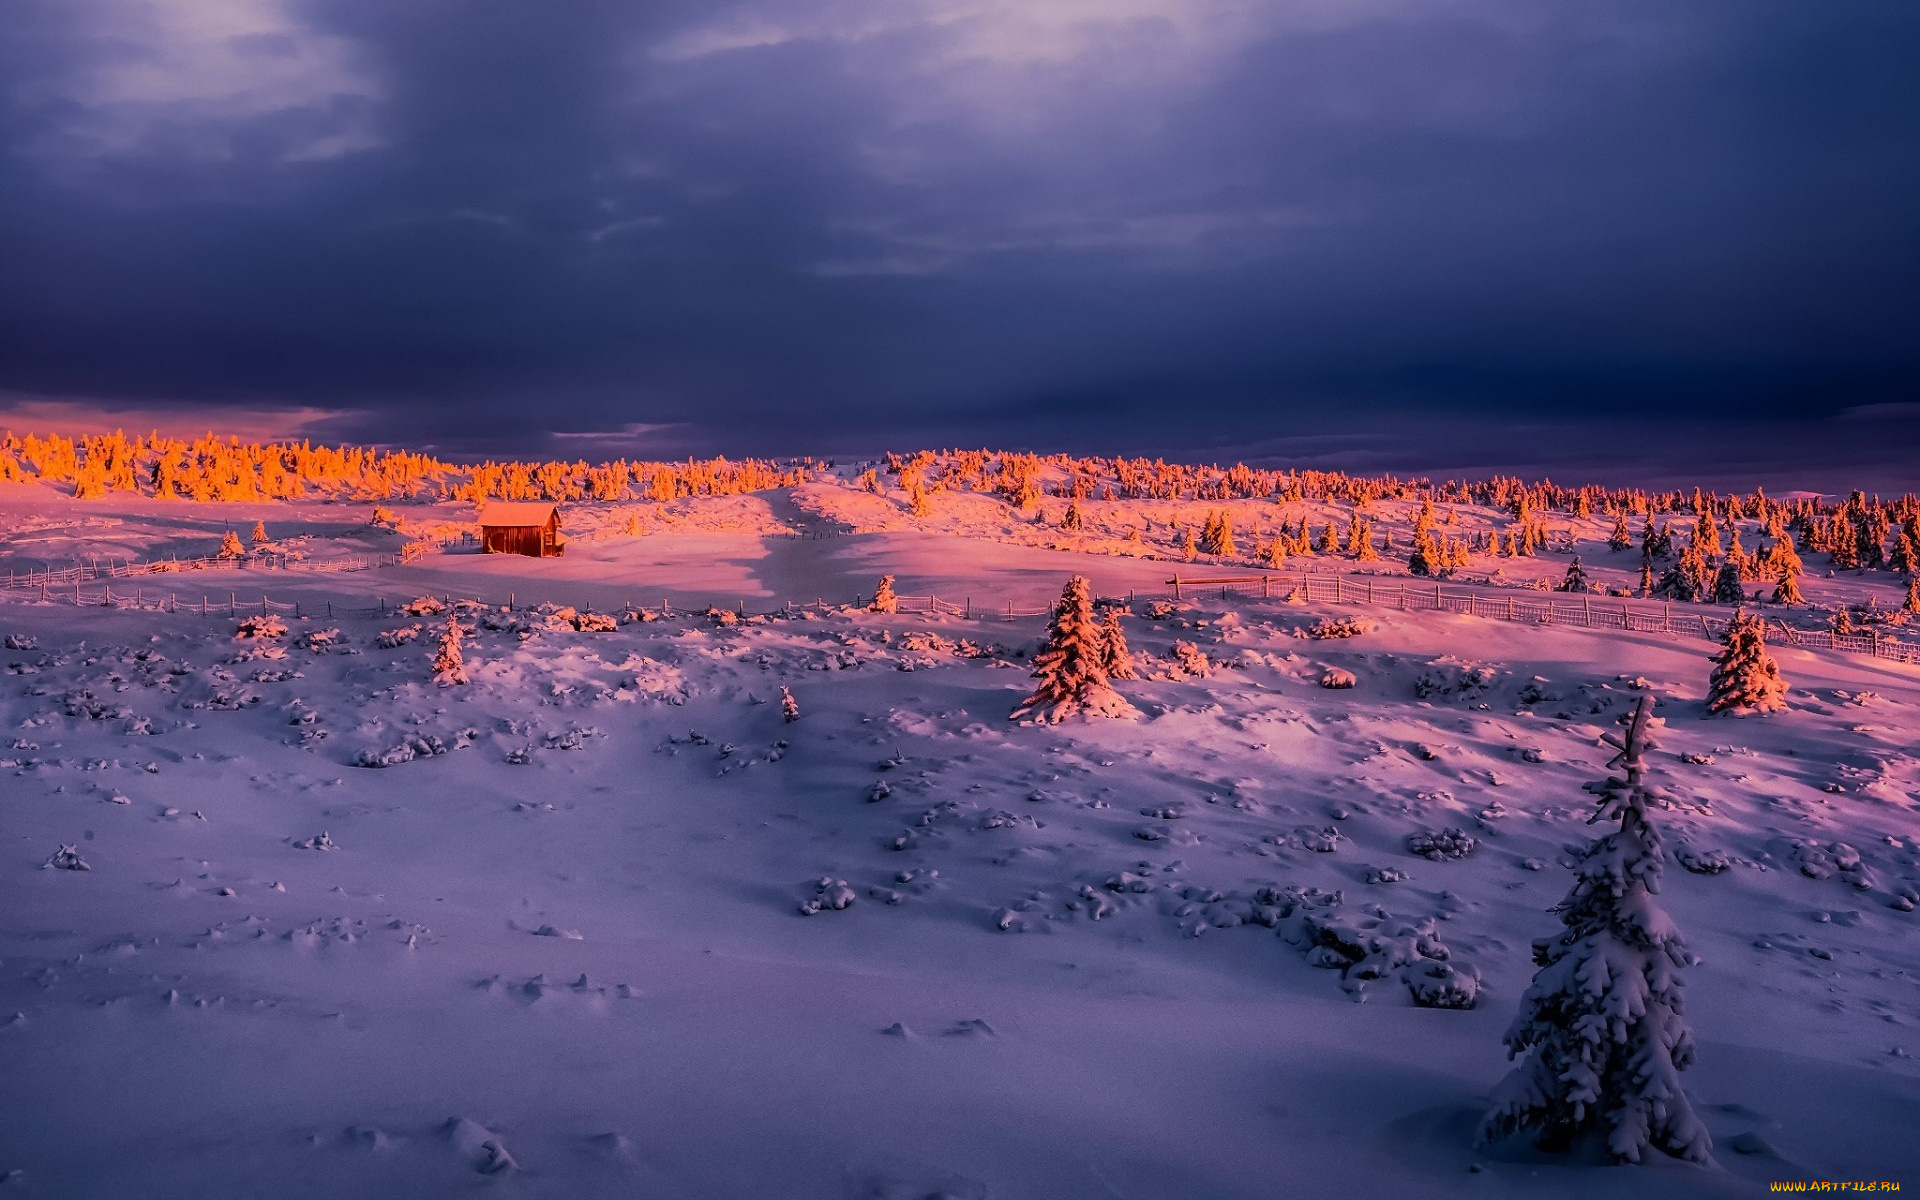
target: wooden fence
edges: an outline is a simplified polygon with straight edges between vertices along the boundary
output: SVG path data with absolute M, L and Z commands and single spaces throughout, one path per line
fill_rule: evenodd
M 1169 579 L 1169 592 L 1127 593 L 1125 603 L 1155 600 L 1299 601 L 1368 605 L 1406 611 L 1443 611 L 1528 625 L 1720 638 L 1729 620 L 1698 605 L 1636 605 L 1623 598 L 1587 594 L 1487 595 L 1441 584 L 1305 574 Z M 111 575 L 102 567 L 102 588 L 90 590 L 70 571 L 52 575 L 73 581 L 57 585 L 35 575 L 38 594 L 17 597 L 94 607 L 127 608 L 221 617 L 276 613 L 318 618 L 403 616 L 404 609 L 381 600 L 375 604 L 308 601 L 243 600 L 235 589 L 222 598 L 203 594 L 197 602 L 143 581 L 115 590 L 112 580 L 139 574 L 130 570 Z M 1871 631 L 1844 635 L 1830 630 L 1799 630 L 1777 619 L 1769 623 L 1784 642 L 1799 648 L 1856 654 L 1906 664 L 1920 663 L 1920 644 Z M 954 602 L 934 595 L 898 595 L 897 612 L 960 620 L 1011 621 L 1048 617 L 1052 606 L 1019 607 L 1009 603 L 977 603 L 969 596 Z M 865 607 L 871 598 L 856 595 L 846 606 L 824 600 L 768 606 L 760 615 L 774 616 Z M 725 604 L 680 607 L 678 615 L 699 615 L 723 609 L 750 616 L 745 600 Z M 517 595 L 510 593 L 505 604 L 472 598 L 442 597 L 443 603 L 517 610 Z M 667 617 L 677 612 L 665 598 L 657 612 Z M 404 562 L 399 554 L 380 557 Z

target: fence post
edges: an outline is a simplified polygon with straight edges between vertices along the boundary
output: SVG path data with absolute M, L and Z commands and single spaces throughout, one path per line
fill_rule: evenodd
M 333 617 L 333 608 L 332 603 L 330 600 L 326 602 L 327 616 L 330 621 Z
M 1181 598 L 1181 583 L 1180 578 L 1176 572 L 1172 579 L 1173 591 L 1173 598 L 1178 602 Z
M 270 611 L 268 598 L 263 593 L 262 602 L 262 614 L 267 615 Z
M 1663 612 L 1663 621 L 1662 632 L 1671 632 L 1671 601 L 1664 603 Z
M 971 610 L 971 599 L 969 595 L 965 601 L 965 617 L 968 621 L 972 619 Z M 1129 595 L 1131 601 L 1131 591 Z
M 1506 600 L 1506 605 L 1507 611 L 1506 616 L 1506 620 L 1510 622 L 1516 620 L 1515 605 L 1514 597 L 1510 596 Z
M 1269 576 L 1263 574 L 1261 578 L 1262 590 L 1262 600 L 1270 598 L 1269 581 Z
M 1441 584 L 1436 582 L 1435 587 L 1435 606 L 1437 610 L 1445 608 L 1442 601 Z
M 1408 607 L 1407 601 L 1408 597 L 1407 588 L 1404 583 L 1400 585 L 1399 607 L 1400 611 L 1407 611 Z
M 1343 601 L 1342 576 L 1335 575 L 1334 580 L 1334 599 L 1337 604 Z

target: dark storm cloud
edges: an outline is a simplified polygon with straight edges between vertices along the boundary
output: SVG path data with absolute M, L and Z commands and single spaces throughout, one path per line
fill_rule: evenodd
M 1215 3 L 1186 0 L 474 5 L 272 0 L 28 0 L 1 33 L 0 391 L 103 405 L 309 407 L 337 412 L 333 433 L 509 451 L 526 431 L 646 431 L 610 447 L 782 452 L 930 441 L 1225 453 L 1369 431 L 1345 452 L 1406 469 L 1451 440 L 1484 465 L 1566 462 L 1562 449 L 1634 447 L 1631 437 L 1572 437 L 1573 419 L 1625 430 L 1648 420 L 1738 423 L 1753 446 L 1826 440 L 1839 467 L 1860 429 L 1840 412 L 1915 396 L 1920 160 L 1919 18 L 1908 4 Z M 1873 445 L 1920 451 L 1920 421 L 1878 418 Z

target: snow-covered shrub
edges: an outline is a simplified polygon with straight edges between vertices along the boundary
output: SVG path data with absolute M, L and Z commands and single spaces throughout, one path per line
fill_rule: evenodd
M 1695 1057 L 1692 1036 L 1684 1020 L 1681 971 L 1693 962 L 1676 927 L 1656 902 L 1664 859 L 1658 833 L 1646 819 L 1650 792 L 1643 783 L 1643 754 L 1652 747 L 1652 699 L 1642 696 L 1623 736 L 1605 735 L 1620 753 L 1608 764 L 1625 774 L 1607 779 L 1597 818 L 1618 817 L 1621 827 L 1588 845 L 1577 862 L 1575 885 L 1558 910 L 1565 929 L 1558 936 L 1533 942 L 1538 971 L 1505 1038 L 1510 1057 L 1528 1056 L 1497 1088 L 1478 1135 L 1483 1144 L 1533 1130 L 1544 1148 L 1564 1148 L 1583 1133 L 1601 1133 L 1614 1160 L 1638 1163 L 1649 1148 L 1696 1162 L 1707 1161 L 1711 1138 L 1693 1113 L 1678 1076 Z
M 423 632 L 423 626 L 417 624 L 380 632 L 376 638 L 376 645 L 382 648 L 393 649 L 417 640 Z
M 786 686 L 781 686 L 781 710 L 784 723 L 791 723 L 798 720 L 800 716 L 800 711 L 797 701 Z
M 1168 601 L 1161 600 L 1152 602 L 1149 607 L 1146 614 L 1149 620 L 1164 621 L 1173 617 L 1177 611 L 1174 604 Z
M 1213 672 L 1213 664 L 1209 657 L 1193 643 L 1185 640 L 1176 640 L 1170 650 L 1177 674 L 1184 677 L 1203 678 L 1211 676 Z
M 799 912 L 803 915 L 814 915 L 824 911 L 838 911 L 850 907 L 855 901 L 855 893 L 845 880 L 836 880 L 829 877 L 821 877 L 814 885 L 814 894 L 799 904 Z
M 895 576 L 888 574 L 882 576 L 879 581 L 868 611 L 885 614 L 898 613 L 898 601 L 894 591 Z
M 1469 700 L 1479 698 L 1495 684 L 1499 677 L 1498 669 L 1490 665 L 1444 657 L 1426 665 L 1413 683 L 1415 695 L 1422 700 Z
M 425 595 L 417 598 L 401 607 L 400 611 L 408 615 L 419 616 L 438 615 L 446 610 L 446 605 L 439 599 L 430 595 Z
M 704 615 L 711 624 L 724 628 L 734 626 L 740 620 L 739 613 L 734 610 L 716 607 L 712 607 L 705 611 Z
M 1319 640 L 1352 638 L 1374 631 L 1377 627 L 1376 623 L 1368 619 L 1349 617 L 1324 617 L 1302 631 L 1306 637 Z
M 330 628 L 310 630 L 305 634 L 302 640 L 306 649 L 317 653 L 326 651 L 344 642 L 341 630 L 335 627 Z
M 10 650 L 28 651 L 38 649 L 37 640 L 29 635 L 17 634 L 7 634 L 4 640 L 4 648 Z
M 76 845 L 63 845 L 44 863 L 44 868 L 74 871 L 91 871 L 90 865 L 78 854 Z
M 287 629 L 285 622 L 279 617 L 267 614 L 244 617 L 236 626 L 235 637 L 242 639 L 277 639 L 285 636 Z
M 1434 861 L 1462 859 L 1472 854 L 1477 844 L 1475 838 L 1458 828 L 1448 828 L 1442 830 L 1421 832 L 1409 836 L 1407 844 L 1410 853 Z
M 462 653 L 462 641 L 468 629 L 450 616 L 438 643 L 432 666 L 434 680 L 442 686 L 464 685 L 469 682 Z
M 1723 873 L 1732 866 L 1730 857 L 1720 849 L 1699 849 L 1684 841 L 1675 846 L 1674 858 L 1683 868 L 1692 873 L 1709 875 Z
M 1759 617 L 1737 610 L 1731 619 L 1723 640 L 1723 650 L 1717 657 L 1710 681 L 1707 709 L 1709 713 L 1735 712 L 1740 714 L 1777 712 L 1786 709 L 1787 682 L 1781 677 L 1776 661 L 1766 649 L 1764 623 Z
M 1434 962 L 1404 972 L 1402 977 L 1416 1006 L 1431 1008 L 1461 1010 L 1473 1008 L 1477 1002 L 1481 984 L 1478 975 L 1444 962 Z
M 1795 841 L 1792 845 L 1792 856 L 1801 874 L 1810 879 L 1823 880 L 1836 874 L 1858 890 L 1870 890 L 1876 883 L 1872 869 L 1864 862 L 1856 849 L 1847 843 L 1836 842 L 1823 846 L 1815 842 Z
M 589 612 L 578 615 L 575 621 L 575 629 L 580 632 L 592 633 L 597 632 L 612 632 L 618 629 L 617 619 L 611 614 Z
M 1357 677 L 1351 672 L 1341 668 L 1327 667 L 1319 678 L 1319 686 L 1333 690 L 1351 689 L 1357 686 Z

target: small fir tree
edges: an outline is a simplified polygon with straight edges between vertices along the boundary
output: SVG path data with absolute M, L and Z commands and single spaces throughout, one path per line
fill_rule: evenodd
M 443 686 L 468 684 L 469 680 L 465 667 L 462 650 L 462 643 L 466 631 L 451 614 L 439 640 L 432 666 L 435 681 Z
M 1076 714 L 1110 717 L 1130 717 L 1139 715 L 1111 686 L 1104 664 L 1107 655 L 1105 636 L 1093 611 L 1090 583 L 1084 576 L 1073 576 L 1066 585 L 1050 620 L 1047 644 L 1034 658 L 1033 677 L 1039 682 L 1032 694 L 1010 714 L 1010 719 L 1030 718 L 1043 723 L 1056 723 Z
M 263 545 L 269 542 L 269 537 L 263 521 L 257 521 L 252 531 L 251 540 L 254 545 Z
M 1694 1060 L 1693 1038 L 1684 1018 L 1681 971 L 1694 962 L 1674 924 L 1657 903 L 1664 851 L 1646 810 L 1659 797 L 1644 781 L 1644 753 L 1653 748 L 1651 699 L 1643 696 L 1620 735 L 1603 735 L 1619 752 L 1608 765 L 1624 771 L 1604 781 L 1599 809 L 1589 823 L 1617 817 L 1621 826 L 1590 844 L 1578 857 L 1574 887 L 1557 909 L 1565 930 L 1532 944 L 1537 971 L 1505 1040 L 1510 1057 L 1529 1056 L 1497 1087 L 1478 1136 L 1482 1145 L 1531 1130 L 1544 1149 L 1566 1149 L 1582 1135 L 1601 1135 L 1611 1159 L 1637 1164 L 1650 1148 L 1701 1164 L 1710 1158 L 1710 1136 L 1694 1114 L 1678 1077 Z
M 1118 679 L 1131 680 L 1137 677 L 1132 664 L 1132 655 L 1120 623 L 1120 609 L 1110 606 L 1102 612 L 1101 627 L 1102 641 L 1101 664 L 1109 680 Z
M 1558 590 L 1571 593 L 1587 591 L 1588 581 L 1579 556 L 1575 555 L 1568 566 L 1565 576 Z
M 881 576 L 868 611 L 890 614 L 898 612 L 898 601 L 894 591 L 894 576 L 890 574 Z
M 1608 543 L 1609 549 L 1614 552 L 1620 552 L 1631 548 L 1633 541 L 1626 519 L 1626 515 L 1624 511 L 1618 513 Z
M 225 532 L 218 556 L 224 558 L 244 556 L 245 552 L 237 533 L 230 529 Z
M 1726 712 L 1765 713 L 1785 710 L 1788 684 L 1781 676 L 1777 664 L 1766 648 L 1764 622 L 1756 615 L 1736 609 L 1723 639 L 1723 650 L 1717 657 L 1710 681 L 1707 711 L 1711 714 Z
M 1079 532 L 1083 530 L 1084 524 L 1083 516 L 1076 500 L 1070 502 L 1061 520 L 1060 527 L 1063 531 L 1074 532 Z
M 1736 605 L 1744 604 L 1746 598 L 1740 566 L 1730 556 L 1721 567 L 1715 579 L 1713 598 L 1716 603 Z
M 1772 597 L 1773 603 L 1787 606 L 1803 604 L 1804 600 L 1800 587 L 1800 574 L 1790 566 L 1782 566 Z
M 1911 615 L 1920 615 L 1920 576 L 1908 579 L 1906 594 L 1902 606 L 1902 611 Z
M 800 716 L 800 711 L 796 700 L 787 687 L 781 686 L 781 709 L 784 723 L 791 723 L 798 720 Z
M 1355 556 L 1357 561 L 1378 561 L 1380 556 L 1374 545 L 1371 529 L 1371 522 L 1363 522 L 1361 526 Z

